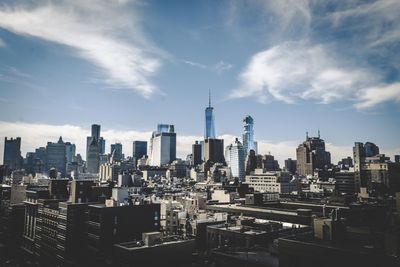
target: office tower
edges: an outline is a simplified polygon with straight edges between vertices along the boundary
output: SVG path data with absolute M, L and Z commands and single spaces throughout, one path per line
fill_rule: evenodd
M 368 142 L 364 144 L 360 142 L 356 142 L 353 148 L 353 159 L 354 167 L 355 189 L 356 192 L 361 192 L 361 188 L 365 188 L 367 192 L 376 196 L 400 191 L 400 163 L 390 162 L 390 158 L 385 156 L 384 154 L 379 154 L 379 149 L 375 144 Z
M 75 159 L 76 148 L 75 144 L 71 144 L 70 142 L 66 142 L 65 144 L 66 148 L 66 157 L 67 163 L 70 163 L 76 160 Z
M 244 182 L 245 178 L 245 151 L 243 146 L 237 137 L 232 145 L 231 143 L 228 147 L 227 145 L 225 156 L 226 154 L 226 161 L 229 168 L 230 166 L 232 178 L 233 177 L 238 178 L 240 182 Z
M 217 139 L 209 138 L 204 140 L 204 154 L 205 162 L 216 163 L 220 163 L 225 164 L 224 153 L 224 140 L 222 139 Z
M 376 144 L 370 142 L 366 142 L 364 146 L 365 154 L 366 157 L 372 157 L 379 154 L 379 147 L 375 145 Z
M 256 155 L 255 151 L 254 150 L 250 150 L 246 157 L 245 163 L 246 167 L 246 174 L 248 175 L 252 172 L 257 168 L 262 168 L 262 156 L 260 155 Z
M 275 160 L 273 155 L 263 155 L 262 158 L 262 168 L 266 171 L 279 171 L 280 169 L 280 168 L 279 164 L 277 160 Z
M 91 136 L 97 140 L 95 141 L 99 141 L 100 139 L 100 132 L 101 126 L 96 124 L 93 124 L 91 127 Z
M 132 156 L 134 159 L 136 161 L 144 156 L 148 155 L 147 154 L 147 142 L 145 141 L 133 141 L 133 145 Z
M 330 166 L 331 162 L 331 158 L 330 153 L 325 150 L 325 142 L 320 137 L 319 130 L 318 133 L 318 137 L 309 137 L 307 133 L 305 142 L 301 143 L 296 150 L 297 158 L 297 170 L 298 174 L 304 176 L 309 175 L 313 175 L 315 169 L 323 169 L 326 167 Z
M 21 148 L 21 139 L 22 138 L 18 137 L 15 139 L 12 138 L 8 140 L 6 136 L 5 138 L 4 145 L 3 164 L 8 166 L 9 169 L 13 170 L 20 169 L 22 166 L 23 161 L 20 148 Z
M 110 148 L 111 156 L 112 160 L 115 161 L 121 161 L 123 158 L 122 148 L 122 144 L 120 143 L 114 143 L 116 144 L 111 144 L 111 150 Z
M 65 177 L 66 173 L 66 165 L 67 161 L 66 156 L 66 146 L 62 139 L 61 135 L 57 143 L 48 142 L 46 148 L 46 158 L 47 156 L 46 165 L 46 169 L 48 173 L 52 168 L 54 168 L 59 172 L 61 173 L 61 177 Z
M 285 167 L 286 171 L 290 172 L 291 174 L 295 174 L 297 169 L 297 161 L 290 158 L 289 157 L 286 161 L 285 159 Z
M 251 151 L 249 150 L 254 150 L 257 155 L 257 144 L 254 140 L 254 122 L 253 118 L 249 115 L 247 115 L 243 120 L 244 124 L 245 122 L 244 128 L 243 141 L 243 145 L 247 154 Z
M 99 142 L 99 153 L 103 155 L 104 153 L 105 155 L 105 147 L 106 143 L 105 145 L 106 142 L 104 138 L 102 137 L 100 137 Z
M 86 167 L 87 167 L 86 172 L 91 173 L 98 173 L 99 171 L 99 147 L 98 143 L 95 138 L 91 138 L 91 142 L 88 147 Z
M 216 135 L 215 133 L 214 118 L 213 112 L 213 108 L 211 105 L 211 94 L 209 94 L 209 105 L 205 110 L 205 135 L 204 137 L 205 139 L 212 138 L 214 139 Z
M 400 163 L 400 155 L 395 155 L 394 158 L 395 163 Z
M 176 159 L 176 134 L 174 131 L 174 126 L 166 124 L 158 124 L 157 131 L 153 132 L 150 142 L 150 162 L 152 166 L 160 166 L 165 165 L 170 163 Z
M 202 148 L 201 144 L 197 141 L 194 142 L 196 143 L 192 145 L 192 159 L 191 164 L 192 166 L 196 166 L 202 163 Z

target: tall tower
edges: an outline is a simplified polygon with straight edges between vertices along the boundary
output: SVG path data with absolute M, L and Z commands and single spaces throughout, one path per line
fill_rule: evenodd
M 212 138 L 214 139 L 215 137 L 215 130 L 214 121 L 213 108 L 211 105 L 211 94 L 209 91 L 209 104 L 207 108 L 205 110 L 205 133 L 204 137 L 205 139 Z
M 246 154 L 249 154 L 250 150 L 254 150 L 257 155 L 257 145 L 255 141 L 254 140 L 254 131 L 253 126 L 254 128 L 254 122 L 253 118 L 249 115 L 247 115 L 243 120 L 244 124 L 245 122 L 244 128 L 243 141 L 243 145 Z

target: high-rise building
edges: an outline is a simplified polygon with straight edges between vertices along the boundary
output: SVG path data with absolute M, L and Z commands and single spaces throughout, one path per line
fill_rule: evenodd
M 98 173 L 99 169 L 99 165 L 100 155 L 105 153 L 105 140 L 100 136 L 101 134 L 101 126 L 94 123 L 91 127 L 91 136 L 87 136 L 86 158 L 86 171 L 90 173 Z
M 209 94 L 209 104 L 207 108 L 205 110 L 205 133 L 204 137 L 205 139 L 212 138 L 214 139 L 216 137 L 214 121 L 213 108 L 211 105 L 211 94 Z
M 71 163 L 71 162 L 75 161 L 76 148 L 75 144 L 71 144 L 70 142 L 66 142 L 65 144 L 66 148 L 66 155 L 67 163 Z
M 99 141 L 100 139 L 100 134 L 101 126 L 96 124 L 93 124 L 91 127 L 91 136 L 97 140 L 95 141 Z
M 286 161 L 285 159 L 285 170 L 291 173 L 291 174 L 295 174 L 297 169 L 297 161 L 290 158 L 289 157 Z
M 159 124 L 156 131 L 153 132 L 150 142 L 150 162 L 152 166 L 160 166 L 165 165 L 170 163 L 176 159 L 176 134 L 174 131 L 174 125 L 163 124 Z
M 368 193 L 378 196 L 389 193 L 393 194 L 396 192 L 400 191 L 400 163 L 390 162 L 390 158 L 385 156 L 384 154 L 379 154 L 379 148 L 375 144 L 368 142 L 364 144 L 360 142 L 356 142 L 353 148 L 353 161 L 354 167 L 355 189 L 356 192 L 361 192 L 361 188 L 366 188 Z
M 105 142 L 106 142 L 104 138 L 102 137 L 100 137 L 99 142 L 99 153 L 103 155 L 104 153 L 105 155 Z
M 99 145 L 95 138 L 91 138 L 91 142 L 89 145 L 87 153 L 86 170 L 89 173 L 98 173 L 99 171 Z
M 136 161 L 146 155 L 147 155 L 147 142 L 145 141 L 133 141 L 133 145 L 132 156 L 134 159 Z
M 246 164 L 246 174 L 249 175 L 256 169 L 264 168 L 262 166 L 262 155 L 258 155 L 254 150 L 250 150 L 246 157 L 245 166 Z
M 192 166 L 196 166 L 202 163 L 202 145 L 197 141 L 194 142 L 196 143 L 192 145 L 192 159 L 191 164 Z
M 48 172 L 53 168 L 54 168 L 59 172 L 61 173 L 61 177 L 64 178 L 66 174 L 66 165 L 67 161 L 66 154 L 66 146 L 62 139 L 61 135 L 57 143 L 48 142 L 46 148 L 46 158 L 47 156 L 46 165 L 46 171 Z
M 280 169 L 280 167 L 278 161 L 276 160 L 275 159 L 273 155 L 267 154 L 269 155 L 263 155 L 262 158 L 262 165 L 264 170 L 267 171 L 279 171 Z
M 224 164 L 225 163 L 224 154 L 224 140 L 222 139 L 217 139 L 209 138 L 204 140 L 204 156 L 205 162 L 216 163 L 220 163 Z
M 247 154 L 251 151 L 249 150 L 254 150 L 257 155 L 257 144 L 254 140 L 254 122 L 253 118 L 249 115 L 247 115 L 243 120 L 244 124 L 245 122 L 244 128 L 243 141 L 243 145 Z
M 400 155 L 395 155 L 394 157 L 394 161 L 397 163 L 400 163 Z
M 309 137 L 307 133 L 305 142 L 301 143 L 296 150 L 297 158 L 297 173 L 304 176 L 309 175 L 313 175 L 315 169 L 323 169 L 326 167 L 330 166 L 331 162 L 331 158 L 330 153 L 325 150 L 325 142 L 320 137 L 319 131 L 318 133 L 318 137 Z
M 116 144 L 111 144 L 111 150 L 110 148 L 111 154 L 111 158 L 112 156 L 113 161 L 121 161 L 123 158 L 122 148 L 122 144 L 120 143 L 114 143 Z
M 225 155 L 226 155 L 225 159 L 228 166 L 231 169 L 231 173 L 232 177 L 238 178 L 240 182 L 244 182 L 245 178 L 245 151 L 243 146 L 237 137 L 232 145 L 231 143 L 230 145 L 226 147 Z
M 3 164 L 8 166 L 9 169 L 13 170 L 20 169 L 22 166 L 23 161 L 20 148 L 21 148 L 21 139 L 22 138 L 18 137 L 15 139 L 12 138 L 8 140 L 5 136 L 4 149 Z

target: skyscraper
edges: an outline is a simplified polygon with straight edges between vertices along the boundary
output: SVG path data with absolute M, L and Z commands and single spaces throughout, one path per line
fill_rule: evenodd
M 111 154 L 113 161 L 121 161 L 123 157 L 122 148 L 122 144 L 120 143 L 114 143 L 116 144 L 111 144 L 111 150 L 110 148 Z
M 224 153 L 224 140 L 222 139 L 217 139 L 209 138 L 204 140 L 204 156 L 205 162 L 216 163 L 221 163 L 225 164 Z
M 254 127 L 254 122 L 253 118 L 249 115 L 247 115 L 243 120 L 244 124 L 245 122 L 244 129 L 243 140 L 243 144 L 246 154 L 247 154 L 251 151 L 249 150 L 254 150 L 257 155 L 257 144 L 254 140 L 254 132 L 253 125 Z
M 91 138 L 91 142 L 89 145 L 87 153 L 86 172 L 91 173 L 98 173 L 99 171 L 99 159 L 100 161 L 99 152 L 99 145 L 95 138 Z
M 101 126 L 96 124 L 93 124 L 91 127 L 91 136 L 96 139 L 97 143 L 100 139 L 100 134 Z
M 66 154 L 66 146 L 62 139 L 61 135 L 57 143 L 48 142 L 46 148 L 46 158 L 47 156 L 46 165 L 46 171 L 48 172 L 53 168 L 54 168 L 59 172 L 61 173 L 61 177 L 64 178 L 66 174 L 66 165 L 67 161 Z
M 100 136 L 101 134 L 100 129 L 101 131 L 101 126 L 94 123 L 91 127 L 91 136 L 87 136 L 86 158 L 86 162 L 87 172 L 92 173 L 98 173 L 99 163 L 100 154 L 104 154 L 105 152 L 105 140 Z M 97 155 L 94 154 L 97 153 Z
M 70 142 L 66 142 L 65 144 L 66 148 L 66 157 L 67 163 L 70 163 L 76 160 L 75 159 L 76 148 L 75 144 L 71 144 Z
M 196 166 L 200 164 L 201 164 L 202 160 L 202 145 L 197 141 L 194 142 L 196 143 L 192 145 L 192 158 L 191 165 Z
M 215 138 L 216 135 L 215 130 L 214 121 L 213 108 L 211 105 L 211 95 L 209 92 L 209 104 L 207 108 L 205 110 L 205 133 L 204 138 L 206 139 L 211 138 Z
M 158 124 L 157 131 L 153 132 L 150 142 L 150 162 L 152 166 L 160 166 L 165 165 L 170 163 L 176 159 L 176 134 L 174 131 L 174 125 L 162 124 Z
M 21 139 L 22 138 L 18 137 L 15 139 L 12 138 L 8 140 L 6 136 L 5 138 L 4 147 L 4 151 L 3 164 L 8 166 L 9 169 L 14 170 L 19 169 L 22 167 L 22 163 L 21 149 L 20 151 L 21 145 Z
M 305 142 L 301 143 L 296 150 L 297 158 L 297 173 L 304 176 L 309 175 L 313 175 L 315 169 L 323 169 L 331 164 L 331 158 L 330 153 L 325 150 L 325 142 L 320 137 L 319 131 L 318 133 L 318 137 L 309 137 L 307 133 Z
M 228 147 L 227 145 L 225 156 L 226 154 L 226 161 L 229 168 L 230 166 L 232 177 L 238 178 L 242 183 L 245 179 L 245 151 L 243 146 L 237 137 L 232 145 L 231 143 Z
M 136 161 L 146 155 L 147 155 L 147 142 L 145 141 L 133 141 L 133 145 L 132 156 L 135 160 Z

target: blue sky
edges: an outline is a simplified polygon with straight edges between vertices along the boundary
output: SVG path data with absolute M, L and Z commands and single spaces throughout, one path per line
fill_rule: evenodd
M 261 152 L 275 154 L 281 161 L 286 157 L 294 157 L 296 145 L 304 139 L 306 129 L 314 136 L 319 128 L 335 159 L 351 154 L 351 147 L 354 141 L 373 141 L 388 155 L 400 154 L 400 84 L 399 80 L 400 60 L 400 2 L 395 0 L 367 1 L 140 1 L 119 0 L 19 1 L 3 0 L 0 4 L 0 136 L 22 136 L 24 153 L 55 139 L 58 134 L 78 144 L 78 151 L 84 154 L 84 141 L 91 123 L 101 123 L 109 142 L 118 141 L 124 142 L 124 153 L 129 154 L 131 150 L 129 142 L 138 138 L 146 139 L 158 122 L 173 123 L 178 133 L 178 154 L 182 157 L 190 151 L 190 142 L 201 137 L 204 131 L 204 109 L 207 104 L 208 90 L 211 88 L 215 110 L 217 134 L 227 137 L 226 143 L 243 132 L 242 118 L 249 113 L 255 120 L 256 139 L 260 142 Z

